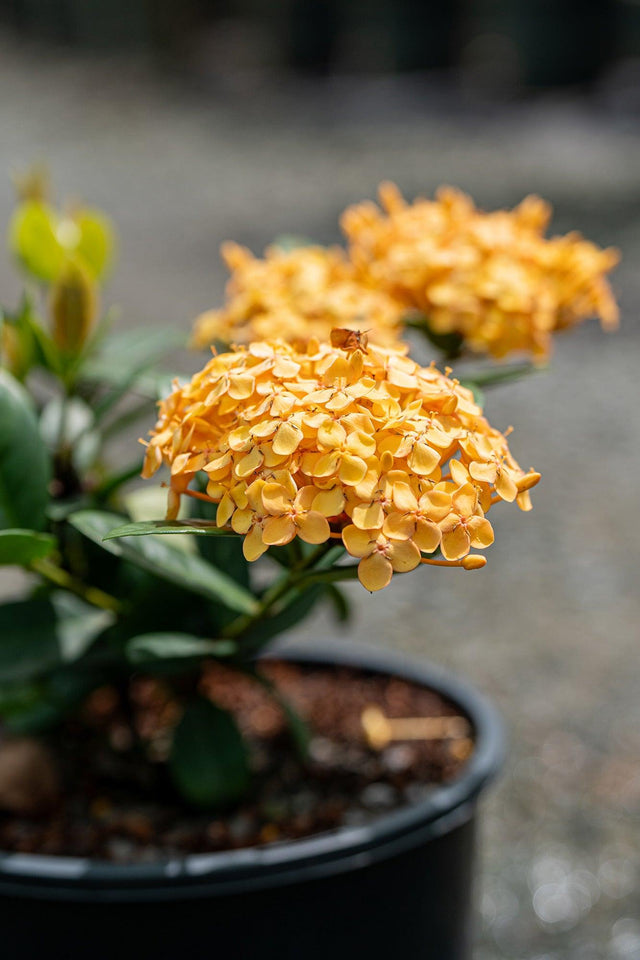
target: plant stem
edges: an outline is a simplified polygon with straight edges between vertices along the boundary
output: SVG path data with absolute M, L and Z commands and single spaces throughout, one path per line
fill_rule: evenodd
M 85 584 L 61 567 L 46 559 L 36 559 L 31 564 L 31 569 L 58 586 L 78 596 L 93 606 L 116 613 L 120 613 L 124 610 L 121 602 L 114 597 L 99 589 Z
M 223 637 L 234 639 L 238 638 L 264 619 L 272 608 L 292 589 L 308 579 L 304 576 L 310 567 L 314 567 L 322 561 L 331 550 L 335 549 L 335 545 L 329 542 L 325 542 L 309 555 L 289 570 L 266 591 L 262 599 L 260 608 L 254 615 L 244 615 L 234 620 L 223 632 Z M 321 572 L 316 571 L 315 575 L 319 576 Z M 310 573 L 312 578 L 315 573 Z M 314 582 L 311 578 L 308 582 Z M 333 571 L 323 571 L 327 573 Z
M 100 486 L 94 491 L 96 497 L 102 500 L 106 499 L 116 490 L 121 486 L 130 480 L 140 476 L 142 470 L 143 464 L 141 459 L 132 464 L 121 472 L 104 480 Z

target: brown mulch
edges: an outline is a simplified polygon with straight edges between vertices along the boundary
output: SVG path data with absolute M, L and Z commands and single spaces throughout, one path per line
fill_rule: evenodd
M 33 853 L 92 857 L 121 862 L 146 862 L 180 854 L 227 850 L 305 837 L 344 826 L 364 824 L 390 811 L 423 799 L 436 786 L 456 777 L 472 747 L 470 740 L 394 741 L 381 751 L 369 747 L 360 719 L 364 709 L 377 704 L 387 717 L 424 717 L 455 716 L 458 710 L 436 693 L 400 679 L 343 668 L 305 667 L 274 661 L 263 670 L 309 723 L 312 733 L 309 763 L 303 764 L 296 753 L 280 709 L 257 682 L 217 666 L 207 671 L 201 688 L 220 705 L 233 711 L 251 746 L 253 785 L 245 801 L 223 815 L 193 811 L 181 804 L 169 782 L 164 763 L 180 708 L 160 680 L 144 678 L 135 682 L 132 692 L 135 725 L 146 746 L 143 754 L 134 742 L 114 690 L 97 690 L 86 706 L 81 719 L 68 724 L 51 744 L 62 784 L 58 798 L 40 815 L 0 814 L 0 849 Z

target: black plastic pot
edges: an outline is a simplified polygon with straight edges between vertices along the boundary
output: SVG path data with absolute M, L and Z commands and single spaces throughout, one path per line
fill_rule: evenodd
M 194 960 L 231 957 L 235 960 L 390 960 L 469 960 L 472 925 L 471 903 L 476 805 L 479 793 L 496 774 L 503 758 L 502 726 L 494 709 L 473 689 L 435 667 L 355 644 L 287 647 L 277 657 L 297 662 L 324 664 L 338 663 L 399 676 L 435 689 L 454 701 L 473 723 L 476 740 L 475 750 L 459 779 L 435 789 L 425 801 L 387 815 L 366 826 L 341 829 L 312 838 L 245 850 L 190 856 L 161 863 L 126 866 L 89 860 L 0 853 L 0 934 L 3 960 L 27 960 L 42 956 L 49 960 L 139 960 L 184 957 Z

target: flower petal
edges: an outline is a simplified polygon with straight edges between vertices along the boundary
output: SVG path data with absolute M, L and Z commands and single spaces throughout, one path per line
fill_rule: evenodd
M 231 496 L 227 493 L 225 493 L 218 506 L 216 514 L 216 523 L 219 528 L 224 527 L 232 516 L 236 507 L 236 506 Z
M 317 511 L 326 517 L 337 517 L 344 511 L 345 501 L 344 495 L 340 487 L 336 486 L 317 494 L 312 502 L 313 510 Z
M 441 548 L 443 556 L 448 560 L 457 560 L 468 554 L 470 547 L 470 538 L 463 524 L 459 523 L 451 529 L 442 531 Z
M 260 449 L 256 446 L 245 456 L 241 460 L 235 464 L 234 472 L 237 477 L 243 479 L 249 476 L 257 470 L 262 463 L 264 458 Z
M 286 489 L 282 484 L 274 482 L 266 482 L 262 489 L 262 502 L 266 511 L 270 514 L 278 516 L 283 514 L 291 508 L 291 500 Z
M 432 473 L 439 464 L 440 460 L 440 454 L 435 451 L 425 443 L 419 441 L 415 443 L 412 451 L 408 458 L 408 464 L 415 474 L 427 476 Z
M 410 540 L 406 541 L 397 541 L 391 540 L 387 549 L 387 555 L 392 565 L 394 571 L 400 573 L 408 572 L 416 568 L 420 562 L 420 551 L 414 542 Z
M 386 516 L 383 525 L 383 531 L 385 536 L 393 538 L 397 540 L 408 540 L 413 538 L 416 527 L 416 522 L 415 517 L 411 514 L 402 514 L 394 512 Z
M 464 517 L 473 515 L 477 507 L 478 497 L 478 493 L 475 487 L 471 484 L 467 483 L 456 491 L 453 495 L 452 501 L 454 510 L 459 516 Z
M 363 558 L 369 555 L 374 548 L 376 531 L 373 539 L 368 531 L 364 531 L 359 529 L 353 525 L 347 525 L 342 532 L 342 539 L 345 547 L 351 556 Z
M 490 523 L 487 519 L 479 517 L 471 517 L 467 523 L 470 537 L 471 545 L 475 547 L 486 547 L 490 545 L 494 542 L 494 532 Z
M 278 429 L 274 438 L 272 446 L 273 451 L 278 455 L 282 455 L 289 456 L 296 450 L 303 438 L 302 430 L 296 424 L 289 422 L 284 422 Z
M 330 528 L 327 520 L 320 512 L 310 511 L 310 512 L 297 518 L 296 524 L 298 529 L 298 535 L 304 541 L 311 544 L 318 544 L 326 542 L 330 536 Z
M 381 529 L 384 522 L 385 515 L 382 506 L 378 501 L 371 503 L 367 503 L 359 504 L 353 509 L 351 517 L 354 525 L 363 530 L 376 529 Z
M 440 528 L 433 521 L 422 519 L 418 519 L 413 540 L 421 552 L 431 553 L 437 549 L 440 544 L 442 535 Z
M 393 501 L 398 510 L 406 512 L 415 511 L 419 505 L 416 497 L 408 484 L 403 482 L 397 482 L 393 484 Z
M 262 534 L 262 541 L 269 546 L 276 545 L 284 545 L 292 541 L 296 534 L 296 526 L 292 518 L 288 516 L 270 516 L 264 523 Z
M 348 454 L 342 456 L 338 475 L 341 482 L 349 486 L 355 486 L 363 480 L 367 472 L 367 464 L 359 457 Z
M 264 543 L 262 536 L 262 531 L 260 527 L 255 525 L 243 540 L 243 552 L 245 559 L 250 562 L 257 560 L 268 548 L 268 544 Z
M 371 555 L 361 560 L 358 566 L 358 576 L 360 581 L 365 588 L 371 592 L 376 592 L 386 587 L 391 581 L 393 570 L 391 563 L 383 554 L 376 552 Z

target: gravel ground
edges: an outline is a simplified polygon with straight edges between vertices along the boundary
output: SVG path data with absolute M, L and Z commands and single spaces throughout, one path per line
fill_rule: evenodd
M 294 232 L 327 241 L 337 239 L 336 214 L 347 202 L 373 194 L 378 180 L 393 177 L 408 193 L 432 191 L 441 181 L 461 185 L 485 206 L 514 203 L 527 192 L 538 191 L 555 203 L 557 230 L 577 228 L 599 243 L 621 246 L 625 259 L 615 278 L 623 309 L 623 329 L 611 337 L 588 325 L 559 342 L 551 371 L 491 394 L 487 411 L 497 426 L 516 425 L 512 446 L 518 459 L 544 473 L 531 515 L 503 507 L 487 569 L 471 575 L 434 569 L 405 576 L 381 597 L 353 590 L 357 614 L 350 636 L 424 654 L 470 677 L 501 706 L 510 732 L 511 750 L 505 776 L 485 804 L 478 960 L 636 960 L 640 955 L 640 722 L 637 571 L 640 560 L 638 373 L 638 333 L 634 310 L 639 301 L 640 131 L 623 101 L 604 86 L 586 102 L 569 96 L 493 106 L 414 83 L 337 81 L 322 89 L 302 84 L 266 88 L 248 78 L 226 85 L 213 76 L 197 87 L 154 79 L 143 65 L 125 61 L 83 61 L 32 48 L 16 48 L 0 37 L 0 219 L 5 222 L 13 201 L 6 173 L 46 157 L 61 194 L 80 194 L 111 211 L 121 231 L 121 261 L 110 295 L 124 307 L 121 323 L 174 323 L 186 327 L 196 312 L 219 301 L 224 279 L 216 248 L 228 236 L 259 249 L 277 233 Z M 7 263 L 0 264 L 0 286 L 4 301 L 13 299 L 18 287 Z M 302 632 L 319 638 L 335 630 L 329 620 L 318 617 Z M 5 576 L 2 593 L 16 588 Z

